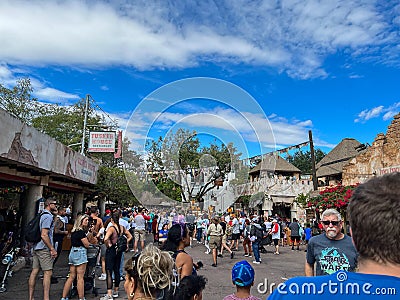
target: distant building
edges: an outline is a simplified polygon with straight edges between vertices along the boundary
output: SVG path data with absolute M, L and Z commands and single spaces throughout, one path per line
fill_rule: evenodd
M 316 173 L 318 181 L 318 186 L 321 187 L 335 185 L 342 183 L 342 179 L 343 167 L 352 159 L 358 155 L 365 152 L 366 146 L 355 139 L 351 138 L 344 138 L 341 142 L 328 153 L 316 166 Z

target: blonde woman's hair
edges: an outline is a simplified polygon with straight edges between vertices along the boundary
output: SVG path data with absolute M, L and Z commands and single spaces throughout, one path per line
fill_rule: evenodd
M 75 219 L 74 225 L 71 231 L 72 232 L 79 231 L 77 230 L 82 230 L 84 229 L 82 225 L 82 224 L 84 220 L 84 219 L 89 217 L 90 216 L 84 214 L 82 215 L 77 216 L 76 221 Z
M 137 259 L 133 258 L 129 259 L 125 266 L 125 269 L 130 277 L 135 279 L 135 290 L 139 287 L 142 292 L 148 297 L 155 297 L 157 293 L 167 288 L 170 288 L 172 279 L 174 262 L 171 256 L 168 252 L 159 249 L 152 244 L 148 244 L 142 251 Z

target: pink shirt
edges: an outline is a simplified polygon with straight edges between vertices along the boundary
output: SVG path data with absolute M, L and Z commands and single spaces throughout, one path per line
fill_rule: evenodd
M 234 295 L 236 294 L 233 294 L 229 295 L 223 298 L 223 300 L 261 300 L 261 299 L 251 295 L 249 297 L 243 298 L 238 298 L 238 297 Z

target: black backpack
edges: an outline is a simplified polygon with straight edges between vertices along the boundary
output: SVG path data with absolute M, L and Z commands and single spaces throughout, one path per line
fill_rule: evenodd
M 29 221 L 25 227 L 25 232 L 24 237 L 27 242 L 36 243 L 40 242 L 41 240 L 40 222 L 42 215 L 47 214 L 51 214 L 47 212 L 43 212 L 41 213 L 36 215 L 33 219 Z
M 255 236 L 257 241 L 261 241 L 263 237 L 263 232 L 262 228 L 259 228 L 254 225 L 252 225 L 251 228 L 250 232 L 251 236 Z
M 116 250 L 117 253 L 121 253 L 126 251 L 127 249 L 127 239 L 123 232 L 121 236 L 119 230 L 114 226 L 115 229 L 118 235 L 117 243 L 115 244 Z

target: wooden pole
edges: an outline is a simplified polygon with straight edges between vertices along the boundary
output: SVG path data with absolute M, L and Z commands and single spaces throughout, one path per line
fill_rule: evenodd
M 312 170 L 313 188 L 315 192 L 318 188 L 318 183 L 316 173 L 315 155 L 313 141 L 312 136 L 312 132 L 313 131 L 309 130 L 309 138 L 311 157 L 312 166 Z

